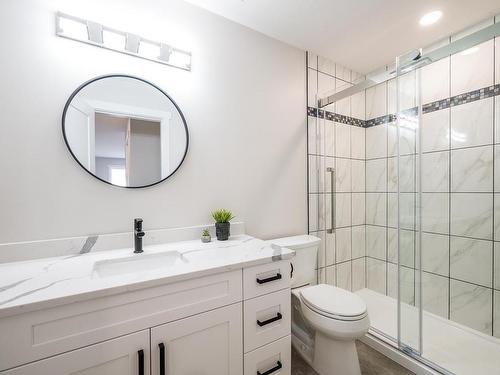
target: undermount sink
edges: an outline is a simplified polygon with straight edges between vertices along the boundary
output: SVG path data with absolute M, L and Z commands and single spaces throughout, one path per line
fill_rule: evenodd
M 107 277 L 116 275 L 151 271 L 168 268 L 179 264 L 183 261 L 179 252 L 175 251 L 164 252 L 151 254 L 134 254 L 127 257 L 99 261 L 94 264 L 93 273 L 100 277 Z

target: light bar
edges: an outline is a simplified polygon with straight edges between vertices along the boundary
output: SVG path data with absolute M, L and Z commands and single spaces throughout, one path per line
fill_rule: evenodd
M 189 71 L 191 70 L 191 52 L 176 48 L 166 44 L 150 40 L 131 33 L 113 29 L 98 23 L 59 12 L 56 15 L 56 35 L 69 39 L 111 50 L 167 65 Z

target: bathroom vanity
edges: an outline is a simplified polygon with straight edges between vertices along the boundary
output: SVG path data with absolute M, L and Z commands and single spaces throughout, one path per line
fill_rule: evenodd
M 239 375 L 290 374 L 290 261 L 294 252 L 245 235 L 237 235 L 228 241 L 203 244 L 199 240 L 175 242 L 145 247 L 143 254 L 134 254 L 132 249 L 113 250 L 0 264 L 0 375 L 62 375 L 73 374 L 140 375 L 215 374 Z

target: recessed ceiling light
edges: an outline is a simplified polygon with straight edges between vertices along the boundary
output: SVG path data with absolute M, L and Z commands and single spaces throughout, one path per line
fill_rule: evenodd
M 433 24 L 437 22 L 442 16 L 442 12 L 440 11 L 433 11 L 426 14 L 422 17 L 421 17 L 419 22 L 421 26 L 428 26 Z

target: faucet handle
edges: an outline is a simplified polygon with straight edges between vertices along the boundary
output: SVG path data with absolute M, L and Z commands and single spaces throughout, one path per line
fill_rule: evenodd
M 134 221 L 134 229 L 138 231 L 142 231 L 142 227 L 143 219 L 141 218 L 135 218 Z

